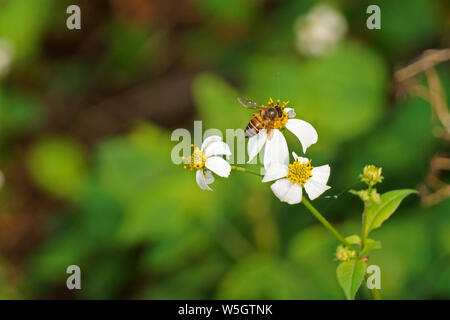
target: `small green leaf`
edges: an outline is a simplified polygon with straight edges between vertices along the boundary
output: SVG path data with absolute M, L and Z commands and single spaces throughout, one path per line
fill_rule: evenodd
M 353 260 L 351 261 L 343 262 L 338 265 L 336 272 L 338 282 L 343 290 L 345 295 L 348 300 L 353 300 L 362 282 L 365 275 L 367 264 L 365 261 L 359 260 Z
M 361 244 L 361 240 L 359 236 L 355 234 L 350 236 L 349 236 L 345 238 L 348 243 L 352 244 L 356 244 L 360 245 Z
M 382 224 L 385 221 L 393 214 L 400 204 L 403 199 L 407 196 L 413 193 L 417 193 L 417 190 L 407 189 L 400 190 L 395 190 L 387 192 L 382 195 L 379 203 L 372 202 L 366 209 L 365 216 L 366 214 L 366 223 L 364 232 L 366 236 L 374 229 L 379 228 Z
M 365 244 L 363 250 L 360 252 L 360 256 L 364 256 L 368 254 L 371 250 L 376 249 L 380 249 L 381 247 L 381 243 L 380 241 L 376 241 L 372 239 L 366 239 Z

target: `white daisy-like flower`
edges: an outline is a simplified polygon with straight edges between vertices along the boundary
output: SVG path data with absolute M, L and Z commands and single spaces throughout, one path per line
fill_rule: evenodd
M 231 168 L 230 164 L 220 156 L 224 155 L 228 158 L 231 154 L 231 152 L 228 145 L 224 142 L 220 136 L 211 136 L 206 138 L 202 144 L 201 148 L 191 145 L 193 149 L 189 165 L 183 167 L 190 170 L 196 169 L 196 180 L 199 187 L 204 190 L 213 191 L 208 185 L 214 182 L 213 172 L 219 176 L 227 178 L 230 174 Z
M 285 107 L 289 102 L 283 102 L 282 106 L 279 99 L 275 105 L 271 97 L 268 103 L 268 107 L 280 108 L 282 112 L 282 116 L 272 123 L 273 128 L 263 129 L 259 131 L 259 133 L 249 138 L 247 152 L 248 150 L 249 162 L 253 160 L 254 157 L 258 155 L 264 145 L 265 145 L 264 157 L 264 165 L 265 169 L 269 168 L 272 163 L 281 163 L 287 166 L 289 162 L 289 152 L 286 140 L 280 129 L 286 128 L 294 134 L 299 140 L 305 153 L 307 148 L 318 141 L 318 134 L 314 127 L 309 123 L 303 120 L 294 118 L 296 115 L 294 109 Z
M 295 23 L 294 30 L 296 34 L 296 41 L 297 47 L 300 53 L 307 56 L 322 56 L 333 50 L 345 35 L 348 28 L 346 19 L 341 13 L 331 6 L 324 4 L 318 4 L 305 16 L 300 16 Z
M 327 185 L 330 173 L 330 169 L 329 165 L 325 165 L 317 167 L 313 167 L 310 159 L 299 157 L 293 152 L 293 156 L 295 160 L 292 164 L 287 165 L 280 163 L 275 163 L 268 168 L 262 182 L 278 180 L 270 186 L 274 193 L 282 202 L 286 202 L 289 204 L 296 204 L 302 202 L 302 189 L 304 188 L 310 199 L 314 200 L 331 187 Z

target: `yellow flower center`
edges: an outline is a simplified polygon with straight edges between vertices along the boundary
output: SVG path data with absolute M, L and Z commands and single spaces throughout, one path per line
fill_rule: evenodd
M 190 170 L 197 169 L 201 169 L 205 166 L 206 158 L 206 157 L 202 151 L 197 147 L 193 145 L 190 146 L 194 148 L 192 154 L 190 158 L 190 164 L 186 166 L 184 166 L 184 168 Z
M 311 172 L 314 167 L 311 164 L 311 160 L 310 160 L 306 163 L 301 163 L 297 160 L 290 164 L 288 165 L 290 170 L 286 177 L 294 184 L 300 183 L 303 186 L 307 181 L 309 179 L 313 176 Z
M 288 115 L 286 111 L 285 112 L 285 108 L 289 102 L 290 101 L 284 101 L 280 107 L 280 102 L 279 98 L 278 100 L 277 98 L 276 105 L 271 97 L 268 102 L 268 107 L 279 107 L 281 108 L 282 112 L 282 116 L 277 118 L 278 119 L 274 121 L 272 125 L 274 130 L 275 129 L 280 129 L 284 128 L 288 120 Z

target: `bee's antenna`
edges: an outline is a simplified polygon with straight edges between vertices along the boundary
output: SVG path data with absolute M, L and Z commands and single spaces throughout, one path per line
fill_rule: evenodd
M 278 70 L 277 74 L 278 94 L 278 100 L 280 97 L 280 73 Z

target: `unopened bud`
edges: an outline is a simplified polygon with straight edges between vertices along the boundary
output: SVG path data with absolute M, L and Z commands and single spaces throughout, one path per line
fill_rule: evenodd
M 347 247 L 341 245 L 337 247 L 336 254 L 336 259 L 341 262 L 345 262 L 350 260 L 356 257 L 356 251 Z
M 363 173 L 364 174 L 360 175 L 361 181 L 362 181 L 371 186 L 372 186 L 378 183 L 382 182 L 383 178 L 382 173 L 382 168 L 378 168 L 373 165 L 368 165 L 364 167 Z

